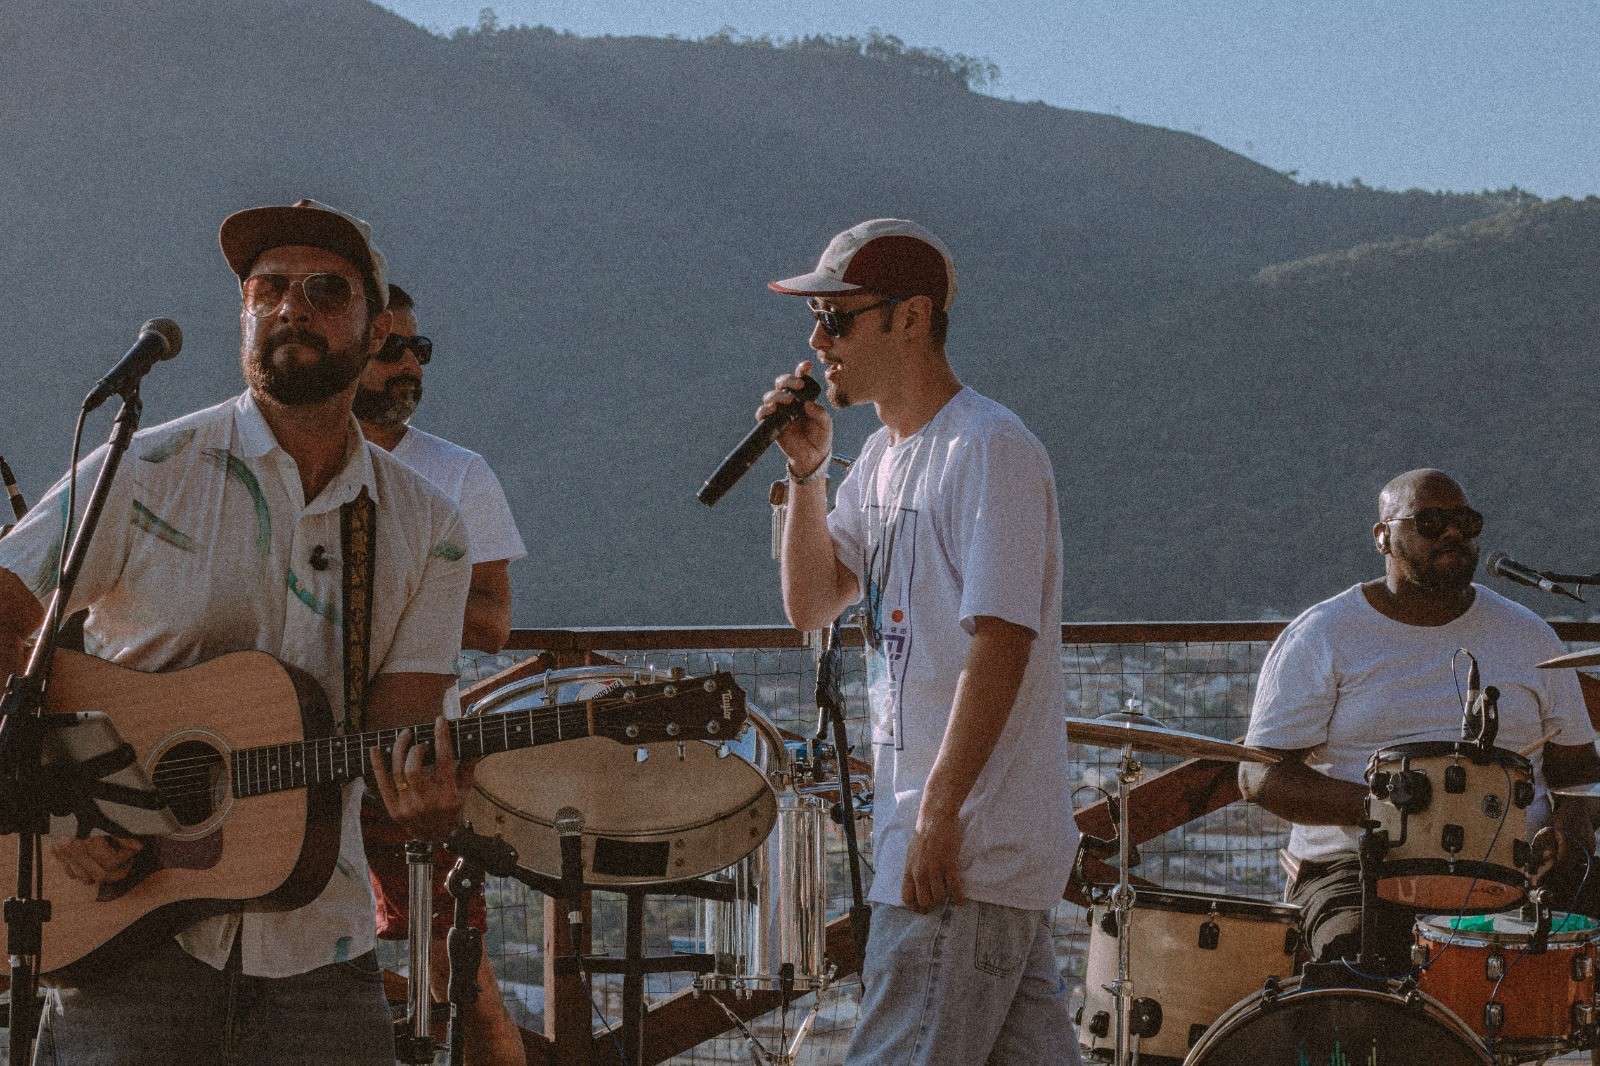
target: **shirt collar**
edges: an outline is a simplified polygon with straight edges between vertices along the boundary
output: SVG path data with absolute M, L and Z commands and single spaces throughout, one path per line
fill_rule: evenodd
M 315 512 L 330 510 L 355 499 L 361 489 L 365 487 L 372 498 L 377 498 L 377 487 L 371 453 L 373 447 L 362 434 L 353 413 L 348 415 L 349 437 L 355 444 L 347 453 L 345 463 L 329 485 L 307 510 Z M 246 458 L 263 458 L 274 450 L 283 451 L 250 391 L 246 389 L 235 402 L 234 420 L 241 451 Z

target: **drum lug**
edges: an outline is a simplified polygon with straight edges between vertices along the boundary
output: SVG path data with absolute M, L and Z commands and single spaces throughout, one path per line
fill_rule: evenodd
M 1491 1032 L 1497 1031 L 1504 1025 L 1504 1006 L 1500 1002 L 1490 1001 L 1484 1005 L 1484 1028 Z
M 1459 764 L 1452 764 L 1445 769 L 1443 775 L 1444 789 L 1447 794 L 1461 794 L 1465 792 L 1467 787 L 1467 775 L 1464 767 Z
M 1424 967 L 1429 964 L 1430 956 L 1430 952 L 1428 947 L 1424 944 L 1414 944 L 1411 946 L 1410 953 L 1411 960 L 1414 967 Z
M 1114 937 L 1118 936 L 1118 926 L 1115 911 L 1108 908 L 1102 917 L 1100 925 L 1103 932 L 1108 935 Z
M 1465 835 L 1463 826 L 1455 824 L 1446 824 L 1443 828 L 1441 834 L 1441 848 L 1447 853 L 1453 855 L 1459 854 L 1463 850 L 1465 843 Z
M 1577 982 L 1585 981 L 1590 977 L 1593 970 L 1591 959 L 1587 954 L 1575 954 L 1572 963 L 1572 979 Z
M 1573 1026 L 1586 1029 L 1595 1025 L 1597 1020 L 1600 1020 L 1600 1012 L 1593 1003 L 1574 1003 L 1572 1009 Z
M 1214 917 L 1210 917 L 1198 928 L 1197 945 L 1201 950 L 1216 950 L 1219 944 L 1220 936 L 1220 927 Z
M 1163 1011 L 1160 1003 L 1154 999 L 1139 997 L 1134 999 L 1131 1023 L 1131 1031 L 1133 1035 L 1142 1039 L 1154 1038 L 1160 1031 L 1163 1021 Z
M 1534 797 L 1534 789 L 1531 782 L 1524 780 L 1519 780 L 1514 783 L 1512 793 L 1513 804 L 1519 809 L 1524 809 L 1532 804 Z
M 1505 959 L 1503 955 L 1498 953 L 1486 955 L 1484 967 L 1486 979 L 1490 981 L 1499 981 L 1503 979 L 1506 971 Z
M 1087 1028 L 1092 1036 L 1103 1038 L 1109 1034 L 1110 1024 L 1110 1014 L 1106 1011 L 1097 1011 L 1091 1019 Z

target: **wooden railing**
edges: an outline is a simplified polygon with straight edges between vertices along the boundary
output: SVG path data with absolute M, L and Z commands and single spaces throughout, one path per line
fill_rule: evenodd
M 546 670 L 605 663 L 605 652 L 686 651 L 721 649 L 800 649 L 808 646 L 808 636 L 787 626 L 708 626 L 700 627 L 596 627 L 515 629 L 507 650 L 540 653 L 473 685 L 463 696 L 466 703 L 510 681 Z M 545 1032 L 523 1031 L 530 1063 L 590 1066 L 614 1055 L 609 1036 L 593 1027 L 591 989 L 585 979 L 557 972 L 555 960 L 572 952 L 567 928 L 554 907 L 545 907 L 544 929 Z M 1143 843 L 1238 799 L 1233 764 L 1192 759 L 1140 783 L 1131 826 L 1135 844 Z M 1116 645 L 1271 642 L 1285 627 L 1284 621 L 1066 623 L 1060 632 L 1063 645 Z M 685 991 L 649 1008 L 644 1021 L 644 1060 L 653 1066 L 730 1030 L 725 1012 L 707 997 Z M 827 952 L 841 979 L 855 973 L 859 964 L 843 917 L 827 926 Z M 723 1001 L 743 1019 L 754 1018 L 781 1005 L 777 992 L 758 992 L 746 998 Z M 1556 622 L 1556 632 L 1565 642 L 1600 642 L 1600 622 Z M 1078 812 L 1083 830 L 1105 836 L 1110 829 L 1109 813 L 1102 802 Z M 1593 708 L 1600 708 L 1600 684 L 1585 685 Z M 860 632 L 847 628 L 844 639 L 859 646 Z M 1108 870 L 1090 860 L 1095 875 Z

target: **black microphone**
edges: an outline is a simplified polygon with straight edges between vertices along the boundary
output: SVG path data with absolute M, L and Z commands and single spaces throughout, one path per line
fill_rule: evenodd
M 139 338 L 109 373 L 100 379 L 83 402 L 83 412 L 92 411 L 107 399 L 136 383 L 149 371 L 155 362 L 171 358 L 180 352 L 182 344 L 181 330 L 174 321 L 164 318 L 148 320 L 141 328 Z
M 583 816 L 573 807 L 562 807 L 556 813 L 553 826 L 560 838 L 562 892 L 568 907 L 568 918 L 574 955 L 581 956 L 582 905 L 581 898 L 583 884 L 582 871 L 582 840 Z
M 1513 582 L 1583 602 L 1581 597 L 1563 587 L 1536 570 L 1512 559 L 1502 550 L 1490 554 L 1485 564 L 1485 568 L 1488 572 Z
M 781 405 L 757 424 L 722 462 L 697 493 L 697 500 L 708 506 L 714 505 L 755 463 L 789 422 L 802 415 L 805 404 L 814 400 L 821 394 L 821 385 L 808 375 L 802 378 L 800 390 L 788 390 L 797 397 L 796 401 Z

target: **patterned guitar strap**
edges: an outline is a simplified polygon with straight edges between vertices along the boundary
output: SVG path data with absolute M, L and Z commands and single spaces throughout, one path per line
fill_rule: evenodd
M 341 508 L 342 608 L 344 655 L 344 708 L 342 733 L 354 733 L 364 729 L 368 688 L 373 596 L 372 572 L 376 541 L 375 504 L 364 486 L 357 497 Z

